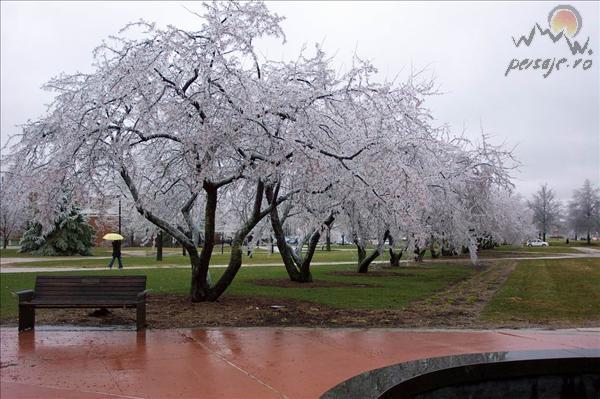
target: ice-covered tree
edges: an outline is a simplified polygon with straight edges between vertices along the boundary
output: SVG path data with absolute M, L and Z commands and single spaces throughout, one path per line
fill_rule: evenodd
M 551 231 L 551 229 L 558 225 L 560 218 L 560 202 L 556 199 L 553 191 L 547 184 L 543 184 L 533 196 L 531 200 L 528 204 L 533 213 L 533 222 L 542 236 L 542 238 L 545 242 L 547 233 Z
M 12 152 L 15 168 L 36 194 L 44 227 L 57 211 L 56 204 L 63 185 L 72 188 L 76 197 L 90 192 L 108 197 L 127 190 L 139 213 L 156 226 L 177 239 L 187 250 L 192 268 L 191 295 L 193 301 L 216 300 L 227 288 L 242 264 L 241 247 L 246 236 L 276 206 L 300 191 L 321 191 L 329 184 L 322 174 L 295 173 L 293 185 L 283 186 L 294 171 L 314 169 L 322 157 L 342 160 L 353 153 L 341 153 L 329 136 L 336 121 L 345 118 L 342 113 L 331 119 L 333 113 L 352 108 L 346 101 L 350 93 L 366 91 L 363 78 L 370 65 L 357 64 L 341 77 L 334 73 L 325 54 L 318 48 L 313 55 L 302 55 L 294 62 L 284 63 L 261 60 L 254 49 L 254 41 L 263 36 L 283 37 L 279 16 L 269 12 L 262 2 L 205 4 L 204 24 L 196 31 L 184 31 L 172 26 L 162 29 L 144 22 L 128 26 L 121 34 L 100 46 L 95 53 L 95 71 L 89 74 L 64 75 L 52 80 L 46 87 L 58 93 L 46 116 L 27 125 Z M 213 285 L 206 281 L 215 241 L 216 218 L 221 200 L 227 192 L 247 199 L 247 218 L 239 221 L 235 228 L 229 263 L 220 279 Z M 264 198 L 265 190 L 280 186 L 278 198 L 268 204 Z M 198 203 L 203 203 L 203 232 L 193 217 Z M 193 238 L 201 234 L 204 238 L 201 251 L 197 249 Z
M 7 247 L 10 240 L 15 233 L 24 231 L 28 220 L 30 210 L 28 207 L 29 201 L 21 195 L 20 182 L 12 178 L 10 174 L 3 173 L 1 177 L 0 190 L 0 234 L 3 240 L 3 248 Z
M 597 186 L 593 185 L 589 179 L 586 179 L 582 187 L 574 191 L 572 198 L 568 205 L 568 220 L 571 227 L 575 232 L 586 236 L 588 246 L 591 242 L 591 236 L 593 232 L 600 231 L 600 190 Z

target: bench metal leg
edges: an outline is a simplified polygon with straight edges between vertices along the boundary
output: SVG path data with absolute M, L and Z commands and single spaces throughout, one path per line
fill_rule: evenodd
M 137 330 L 141 330 L 145 328 L 146 322 L 146 304 L 147 303 L 143 302 L 142 303 L 138 303 L 136 307 L 137 312 L 136 325 Z
M 35 319 L 35 307 L 33 306 L 19 305 L 19 325 L 18 330 L 21 331 L 28 329 L 34 329 Z

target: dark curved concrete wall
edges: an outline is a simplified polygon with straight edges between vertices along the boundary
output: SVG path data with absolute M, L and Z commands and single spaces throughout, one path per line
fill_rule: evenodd
M 366 372 L 343 382 L 326 392 L 321 398 L 326 399 L 406 398 L 422 399 L 445 398 L 488 398 L 517 399 L 521 398 L 594 399 L 600 398 L 600 349 L 579 350 L 560 350 L 480 353 L 424 359 L 402 363 Z

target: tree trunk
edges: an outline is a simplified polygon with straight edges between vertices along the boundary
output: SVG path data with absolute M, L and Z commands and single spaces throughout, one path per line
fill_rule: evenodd
M 389 237 L 389 231 L 385 231 L 383 239 L 380 243 L 370 255 L 366 256 L 366 249 L 360 247 L 357 242 L 356 244 L 359 249 L 359 259 L 357 271 L 359 273 L 367 273 L 370 265 L 375 259 L 381 255 L 382 249 L 385 242 Z M 361 257 L 361 250 L 362 252 L 362 260 Z
M 542 237 L 542 241 L 546 241 L 546 233 L 544 230 Z
M 426 251 L 425 249 L 421 249 L 417 246 L 416 245 L 414 252 L 416 256 L 415 257 L 415 261 L 418 262 L 422 262 Z
M 217 282 L 208 292 L 206 299 L 210 301 L 216 301 L 228 287 L 231 283 L 242 265 L 242 248 L 243 242 L 247 236 L 262 219 L 264 217 L 270 213 L 270 208 L 261 213 L 262 200 L 265 189 L 263 181 L 259 181 L 257 184 L 255 200 L 252 215 L 246 224 L 235 233 L 232 243 L 230 258 L 228 265 L 224 272 Z M 277 201 L 272 205 L 276 208 Z M 214 233 L 213 238 L 214 241 Z
M 357 272 L 360 273 L 366 273 L 368 272 L 368 268 L 373 261 L 380 255 L 379 249 L 375 249 L 370 255 L 366 257 L 360 262 L 359 261 Z
M 304 257 L 300 266 L 300 271 L 303 282 L 312 282 L 312 275 L 310 271 L 310 265 L 320 239 L 323 227 L 316 229 L 310 239 L 307 249 L 307 251 Z M 325 230 L 328 232 L 332 223 L 333 223 L 335 219 L 332 213 L 327 218 L 323 223 Z
M 192 277 L 190 293 L 192 303 L 193 302 L 200 302 L 208 299 L 210 288 L 206 278 L 207 271 L 202 271 L 202 263 L 196 247 L 192 245 L 183 248 L 188 252 L 192 269 Z M 201 278 L 203 274 L 205 278 Z
M 400 265 L 400 261 L 403 254 L 403 250 L 398 251 L 400 252 L 395 252 L 392 247 L 389 248 L 390 262 L 390 266 L 393 267 L 399 267 Z
M 205 238 L 202 250 L 199 256 L 197 244 L 183 232 L 143 207 L 139 200 L 139 194 L 126 168 L 122 165 L 120 172 L 121 177 L 129 189 L 136 204 L 137 211 L 155 225 L 166 231 L 180 242 L 188 252 L 192 269 L 191 290 L 191 299 L 195 302 L 216 300 L 230 284 L 241 265 L 241 243 L 246 236 L 262 218 L 269 214 L 270 208 L 261 212 L 262 199 L 264 194 L 264 183 L 258 180 L 253 212 L 250 221 L 243 226 L 236 234 L 235 247 L 233 244 L 229 265 L 215 286 L 211 289 L 208 280 L 208 270 L 210 258 L 214 245 L 215 216 L 217 204 L 217 190 L 221 187 L 230 183 L 236 178 L 225 179 L 216 183 L 205 181 L 203 187 L 207 196 L 205 214 Z M 189 218 L 189 212 L 198 194 L 194 192 L 181 210 L 188 224 L 192 224 Z M 280 203 L 289 197 L 287 196 L 276 203 Z
M 453 256 L 454 254 L 454 250 L 450 249 L 448 249 L 443 247 L 442 246 L 441 251 L 442 256 Z
M 591 245 L 591 235 L 589 230 L 588 229 L 587 236 L 587 245 Z
M 242 245 L 244 239 L 249 232 L 238 231 L 232 243 L 230 258 L 228 265 L 223 274 L 216 283 L 209 291 L 206 296 L 206 300 L 211 301 L 216 301 L 228 287 L 234 279 L 242 264 Z
M 191 293 L 192 301 L 196 302 L 203 301 L 215 301 L 229 286 L 241 266 L 242 255 L 241 246 L 244 239 L 260 220 L 268 215 L 272 208 L 287 200 L 293 192 L 279 199 L 262 212 L 261 210 L 265 187 L 263 182 L 259 180 L 257 184 L 254 205 L 250 219 L 241 229 L 236 232 L 232 247 L 228 266 L 212 289 L 208 281 L 208 267 L 214 244 L 214 225 L 217 202 L 217 190 L 221 187 L 230 183 L 236 178 L 225 179 L 216 183 L 205 181 L 203 187 L 207 194 L 205 214 L 205 229 L 206 235 L 201 253 L 199 257 L 196 244 L 181 231 L 149 210 L 144 208 L 140 201 L 137 189 L 124 165 L 121 165 L 120 174 L 136 202 L 136 208 L 138 212 L 155 225 L 166 231 L 184 245 L 189 253 L 192 270 Z M 194 192 L 181 210 L 188 224 L 192 226 L 189 220 L 189 212 L 198 194 Z
M 192 276 L 191 298 L 193 302 L 197 302 L 207 300 L 210 290 L 207 285 L 206 281 L 210 262 L 215 243 L 214 233 L 215 231 L 215 223 L 217 203 L 218 198 L 217 193 L 218 188 L 206 181 L 203 186 L 206 194 L 204 234 L 202 249 L 199 256 L 195 244 L 193 251 L 189 246 L 187 249 L 189 253 L 193 271 Z
M 156 260 L 158 261 L 162 261 L 163 259 L 163 237 L 162 230 L 159 230 L 157 234 L 156 241 Z
M 434 246 L 434 242 L 432 240 L 432 243 L 430 245 L 430 252 L 433 260 L 439 258 L 440 255 L 438 251 L 436 251 Z
M 285 235 L 277 207 L 274 207 L 270 212 L 270 219 L 277 246 L 285 268 L 291 281 L 300 282 L 305 282 L 301 273 L 294 262 L 292 252 L 285 240 Z M 266 191 L 267 200 L 272 204 L 276 200 L 275 193 L 272 188 L 268 187 Z
M 331 250 L 331 229 L 328 225 L 326 232 L 326 251 L 330 252 Z
M 357 248 L 358 256 L 358 263 L 359 265 L 363 262 L 366 257 L 366 250 L 355 238 L 355 240 L 354 242 Z
M 308 282 L 312 282 L 312 275 L 310 271 L 310 265 L 321 235 L 321 228 L 316 229 L 313 233 L 309 241 L 306 255 L 302 259 L 302 254 L 296 255 L 290 247 L 285 241 L 285 236 L 283 226 L 276 206 L 271 209 L 270 214 L 271 224 L 278 248 L 288 275 L 291 281 L 303 283 Z M 265 192 L 268 202 L 272 205 L 277 199 L 277 192 L 268 186 Z M 324 222 L 325 228 L 329 229 L 334 220 L 333 214 L 330 214 Z
M 390 266 L 391 267 L 399 267 L 400 265 L 400 260 L 403 254 L 404 250 L 400 250 L 399 252 L 395 252 L 394 249 L 394 240 L 392 235 L 390 233 L 388 240 L 389 244 Z
M 310 260 L 314 251 L 314 247 L 311 251 L 309 244 L 309 254 L 307 254 L 308 262 L 306 263 L 294 254 L 292 250 L 285 241 L 285 233 L 283 229 L 283 224 L 279 216 L 279 211 L 275 205 L 269 214 L 271 219 L 271 225 L 277 246 L 280 255 L 290 280 L 300 283 L 307 283 L 312 281 L 312 276 L 310 272 Z M 265 191 L 268 203 L 272 205 L 277 199 L 277 190 L 271 187 L 267 187 Z

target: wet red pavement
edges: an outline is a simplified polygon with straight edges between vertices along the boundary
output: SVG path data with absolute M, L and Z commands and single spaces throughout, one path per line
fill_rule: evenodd
M 1 328 L 0 332 L 1 342 L 0 392 L 2 399 L 21 398 L 315 398 L 336 384 L 361 372 L 395 363 L 427 357 L 490 351 L 585 348 L 600 348 L 600 329 L 552 331 L 437 331 L 329 329 L 257 328 L 235 328 L 131 331 L 91 331 L 87 330 L 61 331 L 45 329 L 18 334 L 15 328 Z

